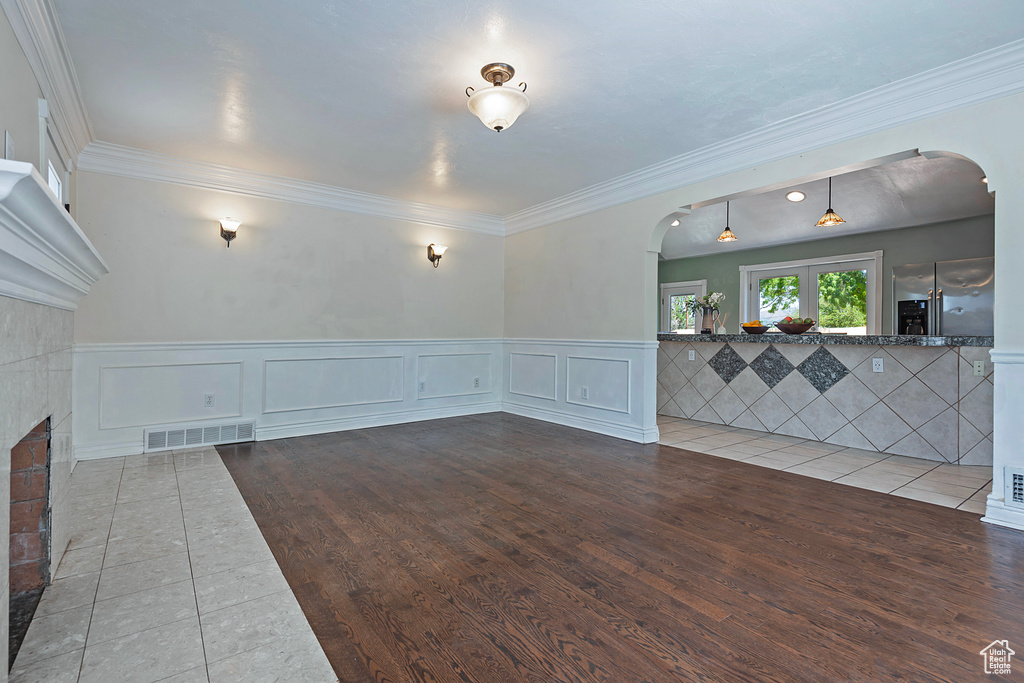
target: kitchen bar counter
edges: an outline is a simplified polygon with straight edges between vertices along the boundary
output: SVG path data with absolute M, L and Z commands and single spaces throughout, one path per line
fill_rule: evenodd
M 696 342 L 786 344 L 839 345 L 905 346 L 936 347 L 994 347 L 994 340 L 993 336 L 936 336 L 902 335 L 853 335 L 808 333 L 797 335 L 770 332 L 758 335 L 744 333 L 725 335 L 658 333 L 657 340 L 661 342 Z
M 659 334 L 657 400 L 658 413 L 830 443 L 835 445 L 966 465 L 992 464 L 993 365 L 989 356 L 993 337 L 947 337 L 797 334 L 767 334 L 759 335 L 701 335 Z

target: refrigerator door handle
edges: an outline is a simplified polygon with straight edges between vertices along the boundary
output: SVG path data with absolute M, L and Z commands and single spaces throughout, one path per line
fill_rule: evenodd
M 936 293 L 936 304 L 935 308 L 936 312 L 936 325 L 935 334 L 938 336 L 942 334 L 942 304 L 943 306 L 942 297 L 943 295 L 942 288 L 939 288 Z
M 929 288 L 928 293 L 928 309 L 927 334 L 931 335 L 935 335 L 935 328 L 934 321 L 935 311 L 934 290 Z

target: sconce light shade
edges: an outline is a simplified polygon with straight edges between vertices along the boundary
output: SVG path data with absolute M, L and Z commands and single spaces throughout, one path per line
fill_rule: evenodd
M 227 243 L 227 247 L 230 248 L 230 243 L 237 235 L 237 231 L 242 222 L 229 218 L 225 218 L 220 221 L 220 235 Z
M 442 257 L 447 250 L 446 246 L 434 244 L 433 243 L 427 246 L 427 259 L 432 262 L 434 267 L 437 268 Z

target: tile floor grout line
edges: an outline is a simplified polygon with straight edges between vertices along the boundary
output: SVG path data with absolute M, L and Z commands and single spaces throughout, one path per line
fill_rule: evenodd
M 124 473 L 124 461 L 122 458 L 120 474 L 118 478 L 118 485 L 115 497 L 114 509 L 111 515 L 110 525 L 107 532 L 107 539 L 104 545 L 103 559 L 100 565 L 100 570 L 92 605 L 90 612 L 89 623 L 86 629 L 85 638 L 83 642 L 82 653 L 82 659 L 80 663 L 78 676 L 75 681 L 80 681 L 84 671 L 84 664 L 91 626 L 95 611 L 100 582 L 102 581 L 103 562 L 105 561 L 107 551 L 113 526 L 113 520 L 116 515 L 117 509 L 117 501 L 120 495 L 120 491 Z
M 203 652 L 204 666 L 208 682 L 210 680 L 209 663 L 207 655 L 203 630 L 203 621 L 198 602 L 198 592 L 195 585 L 195 578 L 194 569 L 192 563 L 191 550 L 189 540 L 189 535 L 185 521 L 184 506 L 181 505 L 181 485 L 178 476 L 179 475 L 177 462 L 172 451 L 172 464 L 175 474 L 175 482 L 178 494 L 179 506 L 181 513 L 185 542 L 186 551 L 189 562 L 189 569 L 196 609 L 197 622 L 199 626 L 200 640 Z

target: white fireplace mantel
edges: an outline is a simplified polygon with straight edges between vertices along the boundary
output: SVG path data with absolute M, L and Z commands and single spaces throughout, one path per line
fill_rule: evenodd
M 74 311 L 79 301 L 99 278 L 110 271 L 102 258 L 74 220 L 54 196 L 32 164 L 0 159 L 0 295 Z

